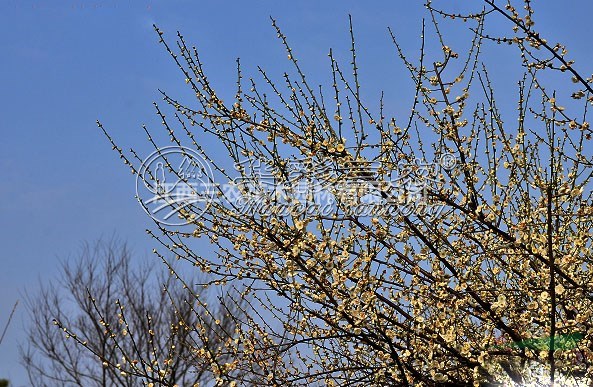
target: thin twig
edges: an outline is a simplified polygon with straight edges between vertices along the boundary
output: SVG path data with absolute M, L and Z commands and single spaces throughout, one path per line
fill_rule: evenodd
M 8 328 L 10 324 L 15 312 L 19 302 L 19 300 L 17 300 L 14 305 L 10 314 L 7 322 L 0 337 L 0 346 L 2 343 Z

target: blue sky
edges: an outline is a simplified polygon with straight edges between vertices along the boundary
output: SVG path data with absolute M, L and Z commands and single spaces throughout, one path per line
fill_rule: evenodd
M 134 199 L 134 178 L 120 162 L 94 123 L 99 118 L 125 149 L 134 145 L 143 155 L 150 151 L 140 127 L 144 123 L 157 127 L 151 102 L 159 99 L 157 88 L 174 93 L 184 87 L 183 78 L 157 41 L 151 25 L 156 22 L 171 38 L 179 29 L 189 42 L 198 46 L 211 79 L 223 92 L 232 93 L 234 87 L 235 57 L 242 57 L 245 75 L 255 75 L 255 65 L 260 64 L 272 72 L 281 72 L 289 64 L 269 21 L 270 14 L 276 18 L 291 42 L 306 70 L 327 76 L 329 47 L 348 55 L 348 13 L 353 15 L 358 40 L 362 76 L 373 98 L 381 88 L 391 89 L 397 103 L 397 88 L 409 85 L 389 43 L 386 27 L 391 26 L 412 54 L 417 46 L 423 9 L 421 1 L 277 1 L 267 0 L 222 2 L 142 0 L 51 1 L 1 0 L 0 8 L 0 240 L 0 327 L 4 326 L 12 305 L 25 291 L 34 293 L 39 279 L 45 280 L 57 276 L 58 259 L 74 255 L 83 241 L 116 234 L 129 242 L 138 254 L 152 260 L 148 253 L 154 246 L 144 231 L 153 225 Z M 588 1 L 536 2 L 540 11 L 536 19 L 543 35 L 566 43 L 578 69 L 587 74 L 593 73 L 589 20 L 593 5 Z M 0 350 L 0 377 L 10 378 L 18 386 L 27 385 L 26 377 L 18 362 L 17 343 L 23 340 L 23 327 L 27 323 L 22 304 Z M 503 80 L 505 61 L 501 59 L 496 71 Z

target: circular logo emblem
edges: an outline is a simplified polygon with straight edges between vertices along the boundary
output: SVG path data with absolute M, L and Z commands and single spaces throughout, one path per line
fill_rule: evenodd
M 448 171 L 449 171 L 455 168 L 456 164 L 456 160 L 455 155 L 454 155 L 450 153 L 445 153 L 440 156 L 440 158 L 439 163 L 441 167 Z
M 157 149 L 144 160 L 138 172 L 136 179 L 136 195 L 145 212 L 156 221 L 164 225 L 173 226 L 186 225 L 203 214 L 212 202 L 215 193 L 214 189 L 212 169 L 207 161 L 196 151 L 186 147 L 173 146 Z

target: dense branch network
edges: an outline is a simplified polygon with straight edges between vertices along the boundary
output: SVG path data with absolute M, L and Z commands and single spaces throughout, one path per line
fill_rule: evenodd
M 211 280 L 205 286 L 240 289 L 238 303 L 244 302 L 236 339 L 224 341 L 225 365 L 210 354 L 201 354 L 211 363 L 216 383 L 275 385 L 323 384 L 345 386 L 366 383 L 376 385 L 472 385 L 526 382 L 543 368 L 552 380 L 590 377 L 592 370 L 591 237 L 591 156 L 586 145 L 591 136 L 587 106 L 592 100 L 590 79 L 579 74 L 560 43 L 552 46 L 534 28 L 534 14 L 530 1 L 522 2 L 523 10 L 485 0 L 483 10 L 456 15 L 427 4 L 430 23 L 422 27 L 421 46 L 417 61 L 409 58 L 390 29 L 395 49 L 409 74 L 414 92 L 410 114 L 403 118 L 390 117 L 382 97 L 376 109 L 363 99 L 352 20 L 351 67 L 346 71 L 330 50 L 328 90 L 310 84 L 282 30 L 271 20 L 293 69 L 277 82 L 259 67 L 262 85 L 250 78 L 247 86 L 238 60 L 235 101 L 225 104 L 208 79 L 198 52 L 179 33 L 174 47 L 155 26 L 162 44 L 178 66 L 196 99 L 189 104 L 161 92 L 170 114 L 155 104 L 165 132 L 175 145 L 192 147 L 214 168 L 212 182 L 215 198 L 203 209 L 191 203 L 178 213 L 190 225 L 174 229 L 157 223 L 159 233 L 151 233 L 165 251 L 200 268 Z M 500 102 L 481 54 L 492 43 L 510 44 L 524 70 L 517 83 L 516 113 L 509 110 L 507 97 Z M 293 166 L 305 162 L 332 201 L 331 211 L 320 211 L 315 194 L 302 194 Z M 229 200 L 224 184 L 249 181 L 234 186 L 246 199 L 270 179 L 282 192 L 258 192 L 258 205 L 248 210 L 238 201 Z M 464 21 L 471 31 L 462 55 L 449 46 L 441 25 Z M 576 89 L 564 98 L 546 85 L 548 78 L 569 73 Z M 488 32 L 487 21 L 501 14 L 515 31 L 509 36 L 494 36 Z M 355 212 L 370 196 L 392 210 L 368 215 Z M 134 152 L 124 153 L 105 130 L 115 149 L 136 174 L 142 159 Z M 205 254 L 192 246 L 195 238 L 207 239 L 214 252 Z M 246 159 L 265 167 L 265 177 L 244 166 Z M 438 42 L 439 52 L 428 50 L 428 34 Z M 227 155 L 208 151 L 213 138 Z M 422 182 L 421 196 L 408 185 L 393 183 Z M 159 148 L 150 131 L 145 129 L 153 146 Z M 442 164 L 448 157 L 455 159 L 455 166 Z

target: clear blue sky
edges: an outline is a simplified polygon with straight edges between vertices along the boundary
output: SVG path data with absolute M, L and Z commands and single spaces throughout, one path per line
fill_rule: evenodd
M 423 9 L 421 1 L 408 0 L 364 2 L 358 1 L 316 1 L 256 0 L 252 1 L 76 0 L 0 0 L 0 244 L 0 328 L 4 325 L 12 305 L 25 291 L 34 292 L 39 279 L 53 278 L 57 273 L 57 259 L 76 252 L 82 241 L 115 234 L 129 241 L 138 253 L 143 254 L 154 247 L 143 230 L 153 225 L 134 199 L 134 178 L 119 161 L 94 123 L 99 117 L 125 148 L 132 145 L 148 153 L 140 127 L 143 122 L 156 127 L 151 103 L 158 98 L 157 87 L 174 93 L 183 87 L 183 79 L 157 41 L 151 25 L 156 22 L 171 38 L 177 29 L 182 31 L 189 42 L 199 47 L 212 80 L 229 93 L 234 86 L 234 59 L 241 56 L 246 75 L 255 74 L 255 65 L 260 64 L 272 71 L 280 71 L 287 63 L 268 18 L 271 14 L 279 21 L 306 69 L 327 71 L 327 53 L 330 46 L 347 54 L 348 40 L 347 17 L 352 13 L 359 38 L 363 80 L 371 90 L 398 88 L 398 80 L 406 78 L 390 47 L 386 27 L 391 25 L 409 49 L 416 48 Z M 578 68 L 586 74 L 593 72 L 589 21 L 593 5 L 590 1 L 538 1 L 540 29 L 544 34 L 566 43 Z M 15 386 L 27 385 L 25 374 L 18 362 L 17 343 L 24 339 L 22 333 L 27 321 L 21 307 L 0 349 L 0 377 L 11 378 Z

